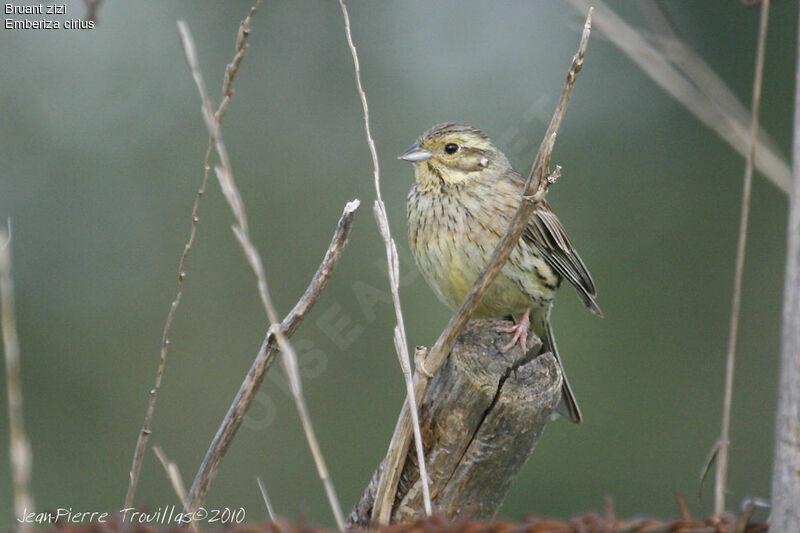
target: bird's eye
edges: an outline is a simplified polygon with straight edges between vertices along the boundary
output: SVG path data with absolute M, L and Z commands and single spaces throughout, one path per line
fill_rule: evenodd
M 457 144 L 453 143 L 449 143 L 447 144 L 446 144 L 444 149 L 447 154 L 453 154 L 458 151 L 459 147 Z

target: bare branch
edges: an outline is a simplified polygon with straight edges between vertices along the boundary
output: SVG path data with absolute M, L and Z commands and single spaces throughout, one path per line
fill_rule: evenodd
M 521 203 L 505 234 L 496 247 L 489 261 L 473 285 L 465 298 L 424 360 L 425 372 L 415 372 L 414 377 L 414 398 L 419 405 L 426 392 L 430 381 L 429 375 L 434 375 L 444 363 L 458 336 L 478 306 L 484 294 L 507 260 L 516 245 L 536 206 L 544 197 L 550 185 L 557 179 L 560 169 L 551 172 L 549 165 L 557 133 L 566 110 L 567 104 L 582 64 L 589 38 L 593 10 L 589 8 L 578 50 L 568 71 L 567 78 L 552 119 L 538 151 L 534 164 L 526 182 Z M 396 426 L 385 462 L 373 509 L 373 519 L 383 524 L 388 523 L 391 513 L 397 486 L 411 435 L 409 405 L 408 401 L 404 406 Z
M 665 11 L 663 5 L 656 0 L 644 0 L 635 4 L 648 20 L 652 33 L 641 32 L 664 56 L 672 64 L 705 96 L 709 104 L 719 109 L 721 115 L 729 118 L 730 125 L 742 133 L 742 140 L 749 140 L 745 136 L 747 131 L 745 126 L 750 122 L 751 112 L 725 82 L 696 51 L 689 46 L 680 36 L 672 20 Z M 777 144 L 765 130 L 759 128 L 757 158 L 757 164 L 762 152 L 780 153 Z M 787 164 L 781 160 L 781 169 L 776 175 L 781 174 L 788 177 L 789 170 Z
M 34 502 L 29 490 L 32 461 L 32 453 L 30 444 L 24 428 L 22 385 L 20 365 L 20 348 L 16 325 L 14 286 L 12 272 L 11 239 L 10 224 L 9 220 L 9 231 L 0 229 L 0 327 L 2 331 L 5 357 L 5 367 L 9 417 L 9 428 L 10 464 L 13 483 L 15 517 L 20 520 L 34 508 Z M 23 531 L 29 529 L 26 522 L 20 521 Z
M 752 97 L 750 136 L 750 147 L 747 153 L 744 178 L 733 290 L 728 349 L 726 359 L 726 368 L 724 398 L 715 487 L 715 513 L 718 517 L 724 512 L 728 459 L 729 437 L 735 358 L 741 301 L 741 288 L 745 256 L 752 184 L 752 177 L 757 145 L 758 119 L 760 104 L 770 0 L 764 0 L 762 4 Z
M 358 55 L 352 36 L 348 10 L 343 0 L 339 0 L 344 19 L 347 42 L 353 59 L 357 89 L 363 109 L 365 133 L 373 164 L 374 185 L 376 192 L 376 200 L 374 206 L 374 212 L 379 229 L 385 245 L 393 305 L 396 317 L 396 326 L 394 332 L 394 343 L 406 386 L 407 400 L 411 406 L 411 422 L 413 430 L 417 456 L 420 466 L 420 475 L 422 487 L 425 513 L 430 516 L 432 512 L 428 478 L 418 417 L 417 402 L 414 393 L 414 387 L 410 364 L 410 357 L 399 295 L 399 263 L 395 241 L 392 237 L 384 202 L 381 194 L 379 165 L 376 147 L 371 133 L 368 104 L 361 80 Z
M 229 157 L 209 100 L 197 59 L 194 43 L 188 27 L 184 21 L 178 21 L 178 27 L 186 57 L 201 96 L 203 112 L 209 132 L 215 139 L 215 148 L 222 166 L 214 167 L 220 186 L 238 224 L 232 228 L 256 277 L 260 297 L 267 316 L 271 323 L 270 327 L 283 355 L 282 361 L 290 381 L 293 396 L 319 475 L 324 487 L 336 521 L 339 528 L 343 530 L 344 520 L 341 507 L 319 446 L 302 393 L 301 380 L 299 374 L 296 352 L 281 329 L 277 312 L 272 302 L 261 258 L 250 237 L 246 213 L 241 195 L 235 183 Z
M 125 508 L 132 507 L 147 441 L 151 433 L 150 428 L 166 362 L 169 344 L 169 333 L 171 325 L 182 298 L 186 263 L 195 240 L 199 221 L 199 204 L 205 193 L 209 175 L 210 166 L 209 162 L 215 141 L 215 135 L 210 135 L 203 163 L 204 173 L 201 185 L 197 191 L 191 213 L 191 227 L 189 237 L 185 245 L 179 262 L 176 294 L 170 307 L 163 330 L 159 363 L 154 386 L 150 393 L 150 397 L 143 425 L 138 437 L 130 473 L 130 481 L 125 501 Z M 227 66 L 223 84 L 223 100 L 213 117 L 218 128 L 230 103 L 233 92 L 232 83 L 248 48 L 247 40 L 252 19 L 262 0 L 258 0 L 251 9 L 249 14 L 240 25 L 236 43 L 236 53 L 231 63 Z
M 223 193 L 237 221 L 237 225 L 232 228 L 256 277 L 260 298 L 283 356 L 282 361 L 290 381 L 292 392 L 312 454 L 338 526 L 342 530 L 344 522 L 343 514 L 312 426 L 302 394 L 296 352 L 279 328 L 279 318 L 271 299 L 263 266 L 260 256 L 249 236 L 249 228 L 243 200 L 234 180 L 229 157 L 217 121 L 212 119 L 211 102 L 203 95 L 207 94 L 197 60 L 194 44 L 188 27 L 184 21 L 179 21 L 178 25 L 187 58 L 203 101 L 204 114 L 209 132 L 216 140 L 215 147 L 222 165 L 214 168 Z
M 278 344 L 274 328 L 270 328 L 249 371 L 211 443 L 203 461 L 196 475 L 189 493 L 187 507 L 191 510 L 197 509 L 203 502 L 221 461 L 241 424 L 244 417 L 267 371 L 271 366 L 278 349 Z M 280 324 L 280 332 L 287 338 L 291 336 L 319 297 L 335 269 L 348 238 L 354 217 L 359 205 L 358 199 L 346 205 L 337 226 L 335 233 L 323 259 L 304 294 Z
M 570 4 L 582 14 L 591 4 L 597 11 L 595 26 L 601 31 L 646 74 L 671 96 L 683 105 L 704 124 L 713 130 L 738 152 L 746 157 L 750 146 L 750 137 L 746 118 L 737 113 L 734 107 L 726 106 L 724 94 L 731 91 L 718 91 L 722 80 L 695 54 L 686 54 L 687 46 L 676 45 L 677 39 L 656 39 L 659 46 L 665 49 L 663 53 L 636 30 L 630 26 L 601 0 L 569 0 Z M 755 168 L 782 191 L 788 193 L 790 188 L 791 169 L 763 131 L 758 137 L 758 154 L 755 160 Z M 670 59 L 683 69 L 686 76 L 671 64 Z

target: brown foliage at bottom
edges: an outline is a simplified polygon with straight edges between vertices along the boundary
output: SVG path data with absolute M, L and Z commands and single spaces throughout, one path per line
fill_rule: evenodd
M 704 519 L 692 518 L 682 496 L 676 495 L 681 517 L 665 521 L 646 518 L 623 520 L 616 518 L 612 500 L 606 499 L 604 514 L 589 512 L 567 521 L 530 517 L 519 523 L 501 520 L 493 521 L 474 521 L 467 516 L 452 520 L 441 513 L 411 521 L 368 530 L 386 533 L 607 533 L 620 533 L 624 532 L 639 533 L 675 532 L 688 533 L 761 533 L 769 531 L 766 523 L 751 521 L 752 507 L 738 516 L 729 513 Z M 90 524 L 77 527 L 57 527 L 51 530 L 60 533 L 190 533 L 192 529 L 186 528 L 159 529 L 121 524 L 116 520 L 101 524 Z M 280 518 L 276 521 L 247 526 L 234 526 L 214 531 L 228 533 L 328 533 L 329 530 L 307 526 L 302 521 L 294 522 Z

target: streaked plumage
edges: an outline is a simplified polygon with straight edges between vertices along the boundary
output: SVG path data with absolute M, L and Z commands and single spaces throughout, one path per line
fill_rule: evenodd
M 414 162 L 416 181 L 408 196 L 408 227 L 409 243 L 419 269 L 440 300 L 453 309 L 458 306 L 485 265 L 518 208 L 524 181 L 513 169 L 506 157 L 483 132 L 467 125 L 448 123 L 431 127 L 401 158 Z M 525 312 L 530 307 L 532 329 L 543 341 L 546 349 L 559 358 L 550 323 L 550 309 L 561 280 L 566 279 L 574 286 L 583 302 L 595 313 L 602 314 L 595 301 L 596 289 L 588 270 L 573 246 L 558 218 L 545 201 L 537 206 L 517 246 L 482 300 L 475 316 L 498 317 Z M 565 376 L 560 412 L 574 422 L 580 422 L 581 416 Z

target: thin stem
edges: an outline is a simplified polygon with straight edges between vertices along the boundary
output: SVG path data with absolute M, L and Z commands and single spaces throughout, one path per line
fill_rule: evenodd
M 215 136 L 210 134 L 203 164 L 204 171 L 201 185 L 197 191 L 191 212 L 191 224 L 189 237 L 184 247 L 179 263 L 178 272 L 177 289 L 165 322 L 162 334 L 160 356 L 154 386 L 151 390 L 144 422 L 139 434 L 129 476 L 130 480 L 125 500 L 125 508 L 132 507 L 140 474 L 147 441 L 151 433 L 151 426 L 158 393 L 160 389 L 170 343 L 169 334 L 173 320 L 182 299 L 185 276 L 185 266 L 196 237 L 199 220 L 198 214 L 200 202 L 206 192 L 210 168 L 210 157 L 215 144 Z M 252 19 L 262 0 L 258 0 L 251 9 L 249 14 L 240 25 L 236 43 L 236 52 L 232 61 L 227 67 L 223 83 L 223 100 L 214 115 L 216 126 L 218 128 L 230 103 L 232 95 L 232 84 L 248 48 L 247 40 Z
M 265 486 L 262 479 L 258 476 L 256 479 L 260 492 L 268 513 L 269 518 L 272 522 L 276 522 L 276 516 L 272 504 Z
M 170 460 L 168 458 L 162 448 L 155 444 L 152 448 L 154 452 L 165 471 L 175 493 L 182 505 L 185 505 L 186 499 L 186 490 L 177 464 Z
M 221 164 L 215 168 L 219 184 L 237 222 L 232 229 L 243 250 L 256 278 L 260 298 L 283 356 L 282 362 L 289 378 L 295 403 L 319 474 L 339 529 L 344 529 L 344 520 L 339 501 L 319 446 L 303 397 L 296 352 L 280 328 L 280 320 L 271 298 L 262 260 L 250 237 L 249 226 L 241 194 L 235 182 L 229 156 L 221 136 L 219 124 L 216 120 L 199 65 L 193 39 L 185 21 L 179 21 L 178 26 L 187 61 L 190 67 L 202 100 L 203 115 L 210 134 L 216 139 L 215 148 Z
M 3 337 L 9 418 L 9 454 L 13 485 L 15 517 L 20 520 L 34 509 L 34 502 L 29 489 L 32 461 L 32 453 L 30 443 L 24 428 L 22 385 L 20 365 L 20 349 L 16 323 L 14 286 L 12 273 L 11 234 L 9 221 L 9 231 L 0 230 L 0 327 Z M 23 530 L 28 531 L 28 522 L 20 522 Z
M 715 489 L 715 514 L 719 517 L 724 511 L 727 474 L 730 424 L 735 364 L 735 358 L 741 303 L 741 287 L 746 250 L 747 230 L 750 207 L 753 168 L 756 152 L 759 114 L 770 0 L 762 0 L 761 13 L 753 86 L 750 135 L 750 145 L 746 158 L 738 239 L 733 290 L 729 338 L 726 363 L 725 385 L 721 429 L 717 462 Z
M 410 356 L 399 294 L 399 264 L 396 245 L 391 233 L 385 206 L 381 196 L 379 164 L 376 147 L 371 133 L 368 103 L 361 79 L 358 55 L 352 36 L 348 10 L 343 0 L 339 0 L 344 19 L 346 39 L 353 59 L 357 90 L 360 98 L 363 110 L 365 135 L 372 159 L 374 182 L 376 197 L 374 212 L 385 245 L 393 305 L 396 317 L 396 325 L 394 333 L 394 343 L 406 387 L 407 399 L 411 407 L 411 419 L 422 487 L 424 508 L 426 515 L 431 516 L 432 510 L 429 483 L 417 410 L 418 402 L 415 398 L 413 381 L 410 364 Z

